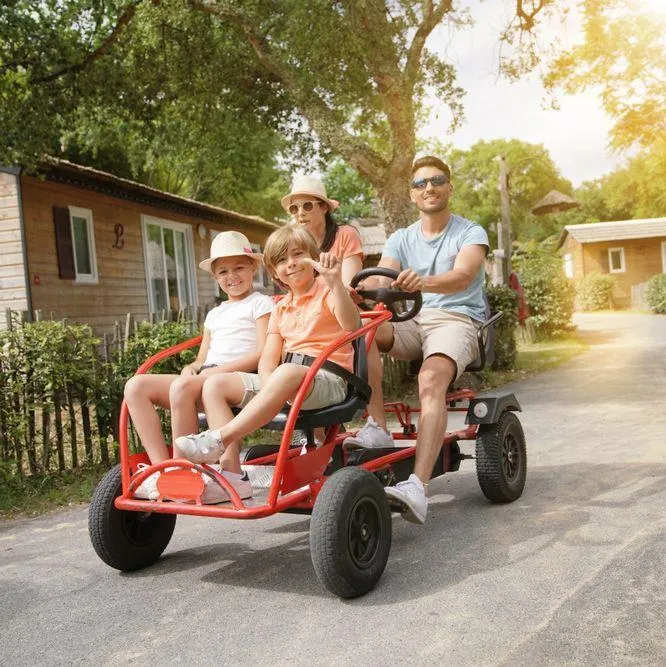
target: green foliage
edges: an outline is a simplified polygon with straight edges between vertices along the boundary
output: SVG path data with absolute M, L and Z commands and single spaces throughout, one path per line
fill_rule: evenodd
M 561 258 L 550 251 L 534 244 L 530 244 L 523 253 L 515 259 L 515 265 L 525 292 L 525 298 L 528 305 L 538 338 L 545 339 L 558 336 L 571 329 L 574 305 L 575 289 L 573 284 L 564 274 Z
M 511 225 L 513 239 L 518 241 L 543 240 L 560 229 L 558 218 L 551 216 L 534 216 L 529 212 L 532 206 L 554 188 L 568 194 L 572 193 L 572 184 L 562 177 L 543 145 L 529 143 L 514 139 L 506 140 L 478 141 L 469 150 L 452 150 L 448 156 L 455 188 L 452 203 L 455 212 L 479 223 L 488 230 L 501 219 L 499 183 L 499 156 L 505 155 L 508 163 Z M 491 244 L 496 246 L 496 233 L 491 232 Z
M 495 326 L 494 353 L 494 358 L 491 368 L 495 370 L 513 370 L 516 366 L 517 351 L 515 334 L 516 330 L 518 306 L 518 294 L 513 290 L 505 286 L 498 286 L 487 284 L 485 290 L 490 306 L 491 313 L 504 312 L 503 316 Z
M 581 308 L 586 311 L 594 311 L 608 309 L 613 307 L 612 293 L 616 283 L 615 277 L 609 274 L 602 274 L 597 272 L 593 272 L 581 279 L 577 286 L 577 294 Z
M 348 222 L 356 218 L 368 217 L 373 214 L 372 200 L 374 196 L 374 190 L 359 174 L 340 159 L 335 159 L 323 175 L 323 181 L 326 187 L 328 196 L 340 201 L 340 206 L 335 213 L 335 218 L 341 221 Z
M 646 297 L 647 302 L 651 310 L 658 314 L 666 314 L 666 274 L 657 274 L 651 278 L 648 282 Z
M 555 60 L 546 79 L 546 85 L 550 87 L 562 86 L 566 92 L 575 93 L 592 86 L 600 86 L 600 96 L 605 112 L 616 121 L 610 136 L 615 149 L 625 149 L 637 142 L 645 146 L 650 146 L 666 134 L 666 87 L 664 79 L 664 63 L 666 59 L 666 17 L 638 3 L 624 0 L 595 0 L 582 3 L 584 22 L 584 41 L 570 49 Z

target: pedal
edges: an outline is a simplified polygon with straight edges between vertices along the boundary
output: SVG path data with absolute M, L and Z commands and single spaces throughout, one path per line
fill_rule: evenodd
M 189 470 L 178 469 L 169 471 L 162 472 L 157 480 L 157 489 L 160 493 L 158 500 L 171 500 L 175 502 L 194 502 L 201 505 L 201 498 L 205 488 L 205 484 L 200 474 Z
M 248 476 L 250 482 L 253 488 L 269 488 L 272 482 L 275 469 L 275 466 L 243 464 L 241 467 Z

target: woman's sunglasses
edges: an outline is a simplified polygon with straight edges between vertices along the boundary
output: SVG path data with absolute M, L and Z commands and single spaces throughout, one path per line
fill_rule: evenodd
M 444 175 L 438 175 L 433 177 L 425 178 L 420 178 L 412 181 L 412 189 L 424 189 L 427 187 L 428 183 L 432 183 L 433 186 L 441 186 L 449 182 L 449 179 Z
M 296 215 L 301 208 L 306 212 L 312 211 L 315 205 L 322 204 L 318 201 L 306 201 L 300 204 L 293 204 L 289 206 L 288 210 L 291 215 Z

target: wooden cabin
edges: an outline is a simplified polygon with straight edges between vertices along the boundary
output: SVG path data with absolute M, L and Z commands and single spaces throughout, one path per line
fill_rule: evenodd
M 239 213 L 171 194 L 94 169 L 62 160 L 52 160 L 46 167 L 42 178 L 24 174 L 19 169 L 0 167 L 0 326 L 6 326 L 6 309 L 24 311 L 29 320 L 39 310 L 45 317 L 64 318 L 91 324 L 97 333 L 109 331 L 129 313 L 139 321 L 156 314 L 213 305 L 219 298 L 219 289 L 208 273 L 198 268 L 198 263 L 208 255 L 212 238 L 222 230 L 236 230 L 245 234 L 256 248 L 261 248 L 269 234 L 278 227 L 258 217 Z M 258 289 L 273 290 L 263 272 L 254 279 Z

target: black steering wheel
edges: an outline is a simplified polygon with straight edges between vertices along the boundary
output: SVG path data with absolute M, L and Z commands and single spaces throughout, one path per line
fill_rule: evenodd
M 401 322 L 409 320 L 416 316 L 422 307 L 422 295 L 420 291 L 414 292 L 408 292 L 395 289 L 382 287 L 377 289 L 357 290 L 357 292 L 362 298 L 383 303 L 392 314 L 391 322 Z M 399 272 L 392 269 L 377 267 L 370 267 L 359 272 L 353 277 L 349 287 L 354 288 L 365 279 L 372 276 L 379 276 L 389 278 L 393 280 L 397 279 Z M 412 302 L 411 308 L 403 312 L 396 310 L 395 304 L 400 301 Z M 370 310 L 371 306 L 361 301 L 358 306 L 364 310 Z

